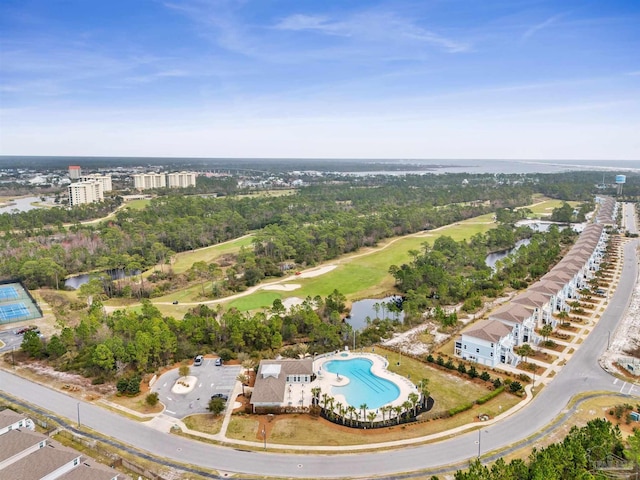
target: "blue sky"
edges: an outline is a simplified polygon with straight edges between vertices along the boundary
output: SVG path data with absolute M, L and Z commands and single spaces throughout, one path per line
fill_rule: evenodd
M 259 1 L 243 0 L 3 0 L 0 4 L 0 154 L 243 157 L 575 159 L 640 159 L 640 2 L 636 0 L 560 1 L 530 0 Z

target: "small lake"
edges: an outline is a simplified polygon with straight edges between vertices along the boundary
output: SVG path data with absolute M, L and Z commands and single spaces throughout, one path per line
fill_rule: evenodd
M 351 309 L 350 318 L 345 319 L 354 330 L 361 330 L 367 326 L 366 320 L 368 316 L 372 320 L 376 318 L 381 318 L 385 317 L 393 320 L 397 319 L 402 322 L 404 318 L 404 312 L 398 312 L 390 311 L 386 305 L 390 302 L 401 302 L 403 297 L 397 296 L 391 296 L 380 299 L 365 299 L 354 302 Z M 376 310 L 376 303 L 377 305 L 377 313 Z M 383 304 L 385 304 L 383 309 Z
M 521 220 L 514 225 L 519 226 L 528 226 L 533 230 L 539 232 L 547 232 L 552 225 L 557 225 L 560 231 L 568 227 L 566 226 L 568 225 L 549 221 L 537 220 Z M 583 231 L 586 225 L 585 223 L 574 223 L 576 224 L 571 224 L 571 228 L 578 233 Z
M 514 252 L 522 245 L 527 245 L 530 243 L 530 239 L 523 239 L 518 241 L 513 248 L 499 251 L 491 253 L 486 257 L 485 261 L 486 265 L 490 267 L 495 270 L 496 263 Z
M 35 202 L 42 203 L 41 197 L 31 196 L 27 197 L 18 198 L 11 200 L 9 205 L 7 205 L 0 207 L 0 214 L 7 213 L 24 212 L 32 210 L 43 207 L 31 204 Z M 51 202 L 54 200 L 49 197 L 45 197 L 47 202 Z
M 82 274 L 69 277 L 66 279 L 64 285 L 69 288 L 78 289 L 82 285 L 88 283 L 92 277 L 96 275 L 95 273 L 91 274 Z M 123 269 L 113 269 L 103 272 L 110 276 L 112 280 L 120 280 L 132 276 L 138 275 L 141 273 L 139 270 L 132 273 L 128 272 Z

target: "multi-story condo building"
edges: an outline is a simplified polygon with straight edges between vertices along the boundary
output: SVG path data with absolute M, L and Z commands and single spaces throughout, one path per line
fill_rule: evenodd
M 103 183 L 99 181 L 93 180 L 91 181 L 85 181 L 73 183 L 68 186 L 69 204 L 72 206 L 104 201 Z
M 171 173 L 167 174 L 167 186 L 170 188 L 184 188 L 191 187 L 196 185 L 196 176 L 197 176 L 195 172 L 187 172 L 184 171 L 176 173 Z
M 161 188 L 166 188 L 166 177 L 164 173 L 147 173 L 145 174 L 133 174 L 134 184 L 134 188 L 141 190 Z
M 112 178 L 110 175 L 93 174 L 89 175 L 81 176 L 80 180 L 84 182 L 91 181 L 98 181 L 102 183 L 102 187 L 103 192 L 112 191 Z
M 79 166 L 69 166 L 68 168 L 69 178 L 72 180 L 76 180 L 80 178 L 81 174 L 81 167 Z

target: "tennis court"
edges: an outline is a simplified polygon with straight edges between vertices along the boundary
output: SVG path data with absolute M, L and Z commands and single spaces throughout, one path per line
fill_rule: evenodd
M 0 320 L 4 323 L 15 320 L 19 318 L 26 317 L 29 315 L 29 311 L 26 306 L 22 303 L 17 303 L 13 304 L 8 304 L 0 305 Z
M 9 281 L 0 284 L 0 325 L 36 319 L 42 317 L 42 313 L 36 302 L 31 295 L 20 282 L 13 282 Z
M 1 286 L 0 287 L 0 300 L 4 300 L 15 299 L 19 298 L 19 295 L 16 289 L 13 285 L 3 285 Z

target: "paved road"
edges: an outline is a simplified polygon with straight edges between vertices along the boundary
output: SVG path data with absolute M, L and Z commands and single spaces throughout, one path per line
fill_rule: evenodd
M 86 403 L 4 372 L 0 372 L 0 387 L 7 392 L 69 419 L 76 419 L 78 412 L 82 424 L 148 452 L 154 456 L 222 471 L 267 476 L 310 478 L 369 477 L 429 469 L 429 474 L 438 473 L 439 467 L 465 461 L 477 456 L 479 435 L 477 431 L 427 445 L 406 447 L 401 449 L 341 455 L 291 454 L 250 452 L 206 444 L 159 432 L 147 426 Z M 565 409 L 567 403 L 575 393 L 587 391 L 606 391 L 640 396 L 640 386 L 628 384 L 610 376 L 598 366 L 598 357 L 607 345 L 609 331 L 613 332 L 629 301 L 638 271 L 636 252 L 637 240 L 624 246 L 625 257 L 621 281 L 600 321 L 571 360 L 556 377 L 528 406 L 504 420 L 482 430 L 481 447 L 484 452 L 511 445 L 540 431 Z

